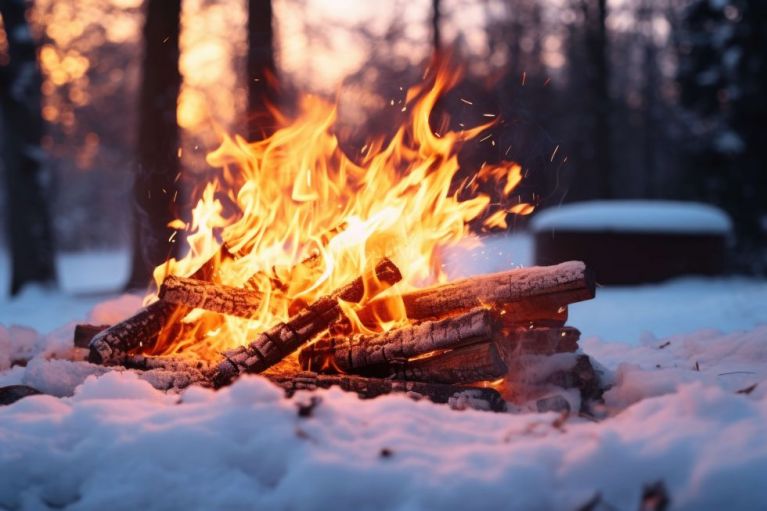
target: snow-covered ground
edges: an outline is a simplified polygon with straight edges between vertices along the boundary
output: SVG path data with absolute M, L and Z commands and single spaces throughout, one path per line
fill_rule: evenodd
M 322 400 L 310 418 L 298 417 L 296 403 L 309 398 L 303 393 L 289 400 L 261 377 L 247 377 L 218 392 L 193 387 L 178 395 L 165 395 L 130 373 L 106 373 L 84 362 L 72 361 L 71 330 L 74 322 L 111 323 L 128 314 L 141 302 L 137 296 L 86 296 L 69 286 L 62 270 L 65 291 L 53 293 L 32 289 L 13 302 L 0 297 L 0 384 L 24 383 L 63 397 L 33 396 L 0 409 L 0 509 L 447 509 L 577 509 L 589 502 L 599 502 L 593 509 L 638 509 L 644 488 L 662 482 L 675 509 L 766 509 L 767 499 L 767 282 L 739 278 L 687 279 L 638 288 L 599 288 L 596 300 L 572 306 L 569 323 L 583 330 L 582 349 L 608 369 L 612 387 L 605 395 L 605 419 L 598 422 L 573 416 L 563 424 L 554 413 L 517 415 L 462 411 L 392 395 L 365 402 L 337 389 L 318 392 Z M 451 275 L 498 270 L 530 262 L 530 238 L 493 239 L 480 250 L 454 252 L 449 259 Z M 126 256 L 114 254 L 81 260 L 91 279 L 89 291 L 114 289 L 127 272 Z M 8 367 L 14 358 L 30 359 L 26 367 Z

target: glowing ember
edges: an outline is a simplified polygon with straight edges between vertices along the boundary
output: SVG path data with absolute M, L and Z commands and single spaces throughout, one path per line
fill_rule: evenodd
M 386 330 L 406 320 L 399 293 L 425 284 L 446 280 L 441 268 L 440 248 L 459 242 L 468 232 L 467 222 L 483 217 L 485 227 L 506 227 L 506 214 L 530 214 L 534 206 L 509 199 L 522 178 L 522 167 L 510 162 L 485 166 L 472 178 L 451 191 L 451 183 L 459 168 L 457 153 L 461 144 L 478 137 L 497 121 L 457 132 L 440 129 L 436 136 L 428 119 L 440 95 L 456 84 L 461 74 L 442 65 L 429 74 L 423 83 L 411 88 L 406 95 L 407 119 L 390 140 L 369 140 L 360 162 L 344 154 L 333 131 L 336 115 L 336 107 L 310 95 L 301 99 L 299 116 L 290 120 L 275 112 L 281 128 L 266 140 L 250 143 L 240 137 L 226 137 L 219 148 L 207 156 L 209 164 L 222 170 L 217 178 L 206 185 L 188 226 L 177 220 L 173 226 L 188 229 L 189 253 L 181 260 L 171 260 L 154 271 L 158 286 L 168 273 L 188 277 L 204 265 L 212 269 L 214 283 L 259 289 L 265 297 L 259 310 L 250 320 L 194 310 L 184 318 L 185 330 L 159 342 L 156 353 L 192 353 L 197 357 L 214 359 L 220 351 L 249 342 L 257 333 L 288 317 L 296 306 L 310 302 L 357 277 L 383 257 L 391 258 L 403 272 L 403 282 L 387 291 L 388 321 L 378 323 L 376 330 Z M 478 192 L 478 182 L 492 182 L 509 204 L 493 204 L 494 212 L 488 215 L 491 197 Z M 356 331 L 370 331 L 356 319 L 357 304 L 342 304 Z M 236 204 L 237 214 L 226 214 L 224 204 Z

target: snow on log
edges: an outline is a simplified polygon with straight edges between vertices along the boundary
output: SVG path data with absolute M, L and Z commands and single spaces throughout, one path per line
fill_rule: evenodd
M 552 266 L 521 268 L 499 273 L 472 277 L 408 293 L 402 296 L 407 317 L 412 320 L 435 318 L 457 311 L 470 309 L 480 306 L 494 305 L 506 310 L 506 321 L 521 324 L 537 320 L 553 320 L 553 324 L 563 324 L 568 304 L 593 298 L 595 294 L 595 283 L 591 273 L 581 261 L 571 261 Z M 357 314 L 364 324 L 375 324 L 378 320 L 390 320 L 386 299 L 372 301 Z
M 346 391 L 357 393 L 360 398 L 365 399 L 373 398 L 392 393 L 406 393 L 412 398 L 424 397 L 435 403 L 449 404 L 456 408 L 467 407 L 496 411 L 503 411 L 506 407 L 506 403 L 495 389 L 432 383 L 363 377 L 350 375 L 321 375 L 311 372 L 304 372 L 293 375 L 265 375 L 271 381 L 285 390 L 288 396 L 292 396 L 297 390 L 313 390 L 337 386 Z
M 211 283 L 200 280 L 169 275 L 165 280 L 160 289 L 159 296 L 161 300 L 191 308 L 199 308 L 214 312 L 247 318 L 255 316 L 263 304 L 263 294 L 258 291 Z
M 333 337 L 321 339 L 301 351 L 299 358 L 302 368 L 309 370 L 319 370 L 326 367 L 332 367 L 346 373 L 353 373 L 365 368 L 400 362 L 412 357 L 439 350 L 444 350 L 489 339 L 499 330 L 500 324 L 497 313 L 487 308 L 479 308 L 454 317 L 407 326 L 376 335 L 354 335 L 347 337 Z
M 235 348 L 224 353 L 225 358 L 217 367 L 212 380 L 217 387 L 228 384 L 242 372 L 259 373 L 274 365 L 306 343 L 340 317 L 342 313 L 338 301 L 358 303 L 365 297 L 366 290 L 371 297 L 385 288 L 395 284 L 402 278 L 398 268 L 389 259 L 383 259 L 375 266 L 375 271 L 360 277 L 330 295 L 320 298 L 283 323 L 279 323 L 270 329 L 258 335 L 256 339 L 248 345 Z

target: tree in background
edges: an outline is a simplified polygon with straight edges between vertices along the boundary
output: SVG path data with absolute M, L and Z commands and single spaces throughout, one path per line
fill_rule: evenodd
M 8 51 L 8 63 L 0 68 L 0 94 L 2 103 L 3 133 L 3 157 L 7 195 L 6 199 L 8 231 L 10 244 L 12 271 L 11 294 L 16 295 L 25 284 L 35 282 L 50 284 L 55 283 L 54 245 L 48 212 L 49 208 L 45 186 L 50 179 L 45 164 L 45 156 L 40 144 L 45 129 L 41 113 L 41 75 L 37 60 L 37 47 L 26 18 L 27 4 L 24 0 L 1 0 L 0 10 L 6 34 Z
M 274 36 L 272 6 L 270 0 L 248 0 L 248 45 L 247 64 L 248 98 L 247 131 L 251 140 L 261 139 L 271 131 L 273 120 L 266 106 L 268 104 L 274 105 L 276 101 L 276 78 L 273 43 Z
M 570 140 L 574 157 L 578 161 L 579 171 L 577 178 L 572 182 L 571 195 L 573 199 L 612 198 L 614 194 L 612 180 L 614 173 L 612 157 L 613 146 L 611 122 L 612 102 L 610 94 L 610 78 L 611 68 L 609 58 L 607 23 L 608 9 L 606 0 L 573 0 L 571 7 L 579 23 L 569 26 L 568 57 L 568 84 L 573 109 L 570 121 L 577 123 L 570 130 L 577 138 Z
M 753 256 L 764 249 L 765 223 L 767 216 L 767 173 L 765 169 L 764 149 L 767 145 L 767 132 L 763 127 L 767 115 L 767 4 L 762 0 L 695 0 L 686 9 L 676 35 L 679 52 L 678 80 L 682 104 L 692 113 L 689 170 L 691 182 L 700 184 L 702 197 L 720 203 L 734 219 L 741 267 L 751 270 L 764 270 L 764 260 Z
M 178 155 L 179 135 L 176 114 L 181 78 L 178 66 L 181 0 L 148 0 L 146 4 L 146 19 L 143 32 L 144 40 L 143 75 L 139 99 L 138 164 L 134 184 L 134 235 L 132 255 L 132 268 L 127 288 L 144 288 L 149 284 L 153 268 L 175 254 L 177 245 L 168 223 L 176 217 L 175 205 L 180 193 L 180 168 Z

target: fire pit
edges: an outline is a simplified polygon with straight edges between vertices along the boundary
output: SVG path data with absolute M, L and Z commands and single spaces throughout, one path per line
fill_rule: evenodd
M 154 372 L 153 383 L 164 389 L 180 389 L 193 383 L 220 388 L 244 374 L 262 374 L 289 392 L 337 385 L 367 398 L 398 391 L 440 402 L 469 402 L 486 409 L 505 409 L 505 399 L 519 404 L 535 400 L 539 408 L 579 406 L 598 395 L 598 380 L 588 357 L 577 354 L 579 331 L 565 325 L 568 304 L 594 297 L 594 281 L 584 263 L 568 262 L 549 267 L 522 268 L 448 282 L 440 258 L 440 249 L 465 239 L 470 221 L 491 228 L 505 227 L 507 215 L 530 213 L 534 207 L 513 194 L 522 177 L 522 167 L 512 162 L 483 165 L 470 179 L 454 185 L 460 145 L 479 138 L 485 140 L 493 122 L 469 129 L 433 131 L 428 120 L 440 95 L 456 83 L 459 75 L 443 66 L 407 93 L 408 118 L 389 141 L 369 141 L 356 161 L 341 151 L 332 130 L 336 109 L 315 98 L 304 98 L 301 114 L 266 140 L 253 143 L 229 138 L 207 159 L 221 170 L 219 177 L 206 186 L 189 225 L 179 221 L 173 224 L 188 235 L 189 251 L 181 260 L 172 259 L 155 270 L 158 292 L 147 297 L 144 308 L 123 322 L 110 326 L 81 325 L 76 332 L 76 344 L 89 347 L 90 362 Z M 552 399 L 552 389 L 578 388 L 579 399 Z M 225 216 L 223 202 L 236 207 L 236 213 Z

